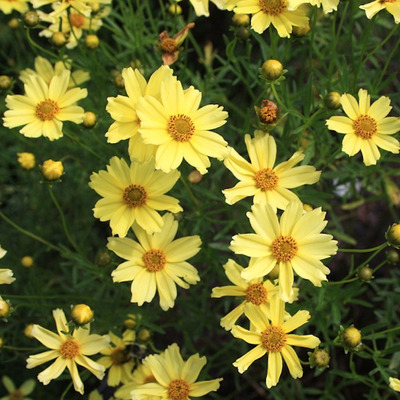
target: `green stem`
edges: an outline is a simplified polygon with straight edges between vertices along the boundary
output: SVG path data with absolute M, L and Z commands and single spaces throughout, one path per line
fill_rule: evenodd
M 60 398 L 60 400 L 63 400 L 67 394 L 70 389 L 71 389 L 73 382 L 71 381 L 66 388 L 62 394 Z
M 372 248 L 364 249 L 338 249 L 338 252 L 349 253 L 362 253 L 373 252 L 379 250 L 379 251 L 383 249 L 388 246 L 388 243 L 386 242 L 382 244 Z
M 22 233 L 34 239 L 59 252 L 62 253 L 62 249 L 57 246 L 56 246 L 44 239 L 34 234 L 29 231 L 24 229 L 5 216 L 3 212 L 0 211 L 0 217 L 1 217 L 9 224 Z
M 341 281 L 329 282 L 326 284 L 331 285 L 335 285 L 349 283 L 353 282 L 358 280 L 358 277 L 354 277 L 354 278 L 342 280 Z
M 194 203 L 196 207 L 199 207 L 201 203 L 199 201 L 194 195 L 190 187 L 182 176 L 180 176 L 180 180 L 183 184 L 188 192 Z
M 391 328 L 383 331 L 373 333 L 373 334 L 365 336 L 363 336 L 363 339 L 370 339 L 375 337 L 378 336 L 388 333 L 400 330 L 400 326 L 396 326 L 398 327 Z

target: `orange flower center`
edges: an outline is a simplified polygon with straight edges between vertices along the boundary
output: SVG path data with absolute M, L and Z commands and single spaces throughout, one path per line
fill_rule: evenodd
M 178 50 L 177 43 L 175 39 L 171 38 L 166 38 L 162 40 L 161 45 L 161 50 L 165 53 L 173 53 Z
M 263 285 L 263 284 L 259 283 L 255 283 L 248 286 L 246 290 L 246 300 L 256 305 L 260 305 L 264 303 L 267 299 L 267 291 Z
M 276 121 L 277 117 L 277 107 L 275 106 L 271 106 L 267 105 L 267 106 L 262 107 L 259 112 L 259 117 L 261 122 L 265 124 L 270 124 Z
M 83 25 L 85 21 L 85 17 L 82 14 L 78 13 L 73 13 L 75 14 L 70 14 L 70 19 L 71 25 L 77 28 L 81 28 Z
M 259 0 L 259 5 L 261 9 L 262 12 L 273 15 L 281 14 L 287 8 L 287 4 L 285 0 Z
M 168 122 L 168 126 L 167 128 L 168 132 L 174 140 L 181 142 L 185 142 L 190 140 L 194 133 L 195 127 L 190 117 L 182 114 L 178 114 L 170 117 Z
M 363 139 L 370 139 L 377 131 L 377 124 L 374 118 L 371 117 L 367 115 L 360 115 L 357 119 L 353 121 L 353 127 L 357 136 L 361 137 Z
M 37 104 L 35 112 L 36 112 L 36 116 L 43 121 L 48 120 L 52 120 L 55 116 L 60 110 L 59 106 L 58 106 L 57 102 L 54 101 L 49 99 L 47 99 Z
M 288 236 L 281 236 L 280 236 L 272 242 L 271 250 L 273 255 L 276 257 L 277 261 L 282 261 L 284 262 L 291 261 L 296 254 L 298 250 L 298 246 L 296 242 L 292 237 Z
M 114 365 L 120 365 L 130 360 L 130 358 L 128 352 L 126 352 L 124 348 L 116 347 L 117 348 L 113 349 L 111 354 L 110 357 L 113 364 Z
M 286 341 L 286 334 L 280 326 L 269 325 L 261 334 L 261 342 L 268 352 L 280 352 L 285 345 Z
M 146 203 L 147 195 L 147 194 L 143 186 L 139 185 L 131 185 L 126 188 L 125 189 L 123 193 L 123 199 L 125 203 L 132 207 L 136 207 L 141 206 Z
M 382 4 L 387 3 L 395 3 L 399 0 L 380 0 L 379 2 Z
M 9 393 L 9 400 L 22 400 L 24 399 L 24 395 L 21 390 L 15 390 Z
M 256 187 L 261 189 L 262 191 L 266 191 L 275 189 L 278 184 L 279 179 L 277 175 L 272 169 L 268 168 L 264 168 L 255 173 L 255 181 Z
M 144 263 L 147 270 L 151 272 L 157 272 L 161 270 L 165 267 L 166 261 L 166 257 L 165 253 L 161 250 L 157 249 L 151 249 L 144 254 L 142 258 Z
M 188 397 L 190 388 L 188 383 L 185 381 L 181 379 L 176 379 L 172 381 L 171 381 L 168 387 L 168 398 L 172 400 L 186 400 Z
M 73 339 L 67 339 L 61 346 L 59 350 L 60 354 L 63 358 L 72 359 L 79 355 L 80 353 L 80 347 L 78 343 Z

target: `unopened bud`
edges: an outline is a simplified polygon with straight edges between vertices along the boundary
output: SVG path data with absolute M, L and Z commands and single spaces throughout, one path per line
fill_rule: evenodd
M 93 34 L 90 34 L 86 36 L 85 40 L 85 44 L 88 49 L 94 49 L 98 47 L 100 43 L 100 41 L 97 35 Z
M 56 32 L 52 35 L 51 39 L 52 43 L 57 47 L 60 47 L 64 46 L 67 41 L 65 34 L 62 32 Z
M 71 313 L 72 320 L 79 326 L 87 324 L 91 322 L 94 314 L 92 310 L 88 305 L 84 304 L 77 304 L 72 308 Z
M 335 91 L 330 91 L 326 96 L 324 100 L 325 106 L 329 109 L 335 110 L 340 108 L 341 106 L 341 94 Z
M 26 170 L 30 170 L 34 168 L 35 166 L 35 162 L 36 162 L 34 154 L 27 152 L 23 152 L 21 153 L 17 153 L 17 160 L 21 167 Z
M 191 183 L 197 184 L 198 183 L 202 180 L 203 176 L 198 170 L 193 170 L 188 176 L 188 181 Z
M 39 16 L 37 12 L 35 11 L 27 11 L 23 16 L 23 20 L 25 25 L 29 27 L 35 27 L 39 22 Z
M 21 260 L 21 265 L 26 268 L 29 268 L 33 266 L 34 262 L 33 258 L 30 256 L 24 256 Z
M 82 121 L 83 126 L 87 128 L 91 128 L 96 124 L 97 118 L 96 114 L 92 112 L 88 111 L 84 113 L 83 123 Z
M 277 60 L 271 59 L 266 61 L 265 61 L 262 66 L 261 71 L 263 75 L 266 79 L 270 81 L 274 81 L 281 77 L 281 76 L 283 72 L 283 65 Z
M 390 245 L 396 248 L 400 248 L 400 224 L 395 223 L 389 227 L 385 235 L 385 236 L 387 240 Z
M 247 27 L 249 25 L 250 21 L 250 17 L 246 14 L 234 14 L 234 15 L 232 18 L 233 24 L 238 27 L 243 26 L 243 27 Z
M 363 266 L 359 271 L 357 275 L 359 279 L 365 282 L 369 282 L 372 278 L 373 280 L 373 270 L 368 266 Z
M 60 179 L 64 171 L 63 165 L 61 161 L 54 161 L 50 159 L 44 162 L 41 169 L 43 177 L 49 181 L 52 181 Z
M 1 75 L 0 78 L 0 90 L 8 90 L 12 85 L 12 80 L 9 76 L 5 75 Z

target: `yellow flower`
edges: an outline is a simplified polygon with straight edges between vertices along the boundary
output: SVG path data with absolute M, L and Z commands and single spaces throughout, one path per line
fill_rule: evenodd
M 156 153 L 156 168 L 168 172 L 172 169 L 178 168 L 182 162 L 183 158 L 203 174 L 205 174 L 210 164 L 209 156 L 224 159 L 227 155 L 227 142 L 219 135 L 211 131 L 225 124 L 228 115 L 219 105 L 209 105 L 199 108 L 202 93 L 192 87 L 184 91 L 181 84 L 175 77 L 169 77 L 161 83 L 161 102 L 152 96 L 146 96 L 139 99 L 137 105 L 137 114 L 141 121 L 139 130 L 145 144 L 152 144 L 158 146 Z
M 36 383 L 33 379 L 26 380 L 18 389 L 12 380 L 8 376 L 4 375 L 2 378 L 2 382 L 8 393 L 8 396 L 3 396 L 0 400 L 33 400 L 29 396 L 33 391 L 35 387 Z
M 169 212 L 162 217 L 163 222 L 162 231 L 151 235 L 137 225 L 132 226 L 138 242 L 128 238 L 109 238 L 107 247 L 119 256 L 127 261 L 119 265 L 112 273 L 113 281 L 118 282 L 132 281 L 131 290 L 132 294 L 131 301 L 137 303 L 140 307 L 145 302 L 150 302 L 154 297 L 157 289 L 160 299 L 160 307 L 165 311 L 173 307 L 177 294 L 176 284 L 186 289 L 189 288 L 189 284 L 195 284 L 200 280 L 197 270 L 185 260 L 194 256 L 200 249 L 201 241 L 198 235 L 185 237 L 173 240 L 178 230 L 178 223 Z
M 133 162 L 130 167 L 124 160 L 113 156 L 107 169 L 91 175 L 89 186 L 103 197 L 94 207 L 94 216 L 102 221 L 110 221 L 110 225 L 113 235 L 124 237 L 134 222 L 150 233 L 162 230 L 163 221 L 157 210 L 166 210 L 176 213 L 182 211 L 177 199 L 164 194 L 174 186 L 180 175 L 178 171 L 174 170 L 167 174 L 161 171 L 154 171 L 154 161 L 150 160 L 143 163 Z
M 107 377 L 107 384 L 112 387 L 117 386 L 121 383 L 128 383 L 131 379 L 131 374 L 135 365 L 135 360 L 130 355 L 127 347 L 131 342 L 131 340 L 125 341 L 122 337 L 122 339 L 111 332 L 109 332 L 110 339 L 114 346 L 110 346 L 102 350 L 101 354 L 105 356 L 100 358 L 97 362 L 102 365 L 107 369 L 109 369 Z
M 77 364 L 82 366 L 87 369 L 99 379 L 103 379 L 105 367 L 87 357 L 98 353 L 108 345 L 109 337 L 95 334 L 90 335 L 90 328 L 89 324 L 82 328 L 75 329 L 72 334 L 68 333 L 69 329 L 67 323 L 64 312 L 59 308 L 53 311 L 53 316 L 56 324 L 58 335 L 36 324 L 32 328 L 31 335 L 51 350 L 31 356 L 27 359 L 27 369 L 33 368 L 51 360 L 56 359 L 52 364 L 38 375 L 38 380 L 46 386 L 52 380 L 60 376 L 66 367 L 69 370 L 72 378 L 75 390 L 82 394 L 84 393 L 84 387 L 78 372 Z
M 341 97 L 341 102 L 343 109 L 347 116 L 334 116 L 325 122 L 329 129 L 345 135 L 342 145 L 342 150 L 350 156 L 353 156 L 361 150 L 363 157 L 363 161 L 366 166 L 375 165 L 381 156 L 378 147 L 396 154 L 400 151 L 399 141 L 390 136 L 400 130 L 400 119 L 396 117 L 386 117 L 392 108 L 388 97 L 382 96 L 370 106 L 370 96 L 365 89 L 360 89 L 358 93 L 359 104 L 351 94 L 343 94 Z
M 235 187 L 228 189 L 222 191 L 226 198 L 227 204 L 233 204 L 242 199 L 249 196 L 254 196 L 254 203 L 258 203 L 269 204 L 275 211 L 277 208 L 285 210 L 290 200 L 300 201 L 298 197 L 288 189 L 295 188 L 307 184 L 313 184 L 319 180 L 321 172 L 316 170 L 313 166 L 294 166 L 304 159 L 304 153 L 300 151 L 296 152 L 289 160 L 279 164 L 274 167 L 276 159 L 276 143 L 273 137 L 256 131 L 254 139 L 251 139 L 250 135 L 245 135 L 245 141 L 251 164 L 242 157 L 233 149 L 228 157 L 224 162 L 225 166 L 241 181 Z
M 20 152 L 22 153 L 17 153 L 17 160 L 21 167 L 26 170 L 30 170 L 34 168 L 35 166 L 35 156 L 33 153 L 25 152 Z
M 309 20 L 302 8 L 296 10 L 292 10 L 291 0 L 238 0 L 234 12 L 238 14 L 252 14 L 251 25 L 254 31 L 261 34 L 272 24 L 277 30 L 280 37 L 289 37 L 292 31 L 293 26 L 305 27 Z
M 94 3 L 107 4 L 111 4 L 111 0 L 60 0 L 62 1 L 56 0 L 30 0 L 34 8 L 38 8 L 48 4 L 52 4 L 55 9 L 49 16 L 57 17 L 70 7 L 80 13 L 87 17 L 90 16 L 92 9 L 90 6 Z
M 215 287 L 212 291 L 211 297 L 218 298 L 225 296 L 245 297 L 242 303 L 221 319 L 221 326 L 227 330 L 230 330 L 242 314 L 247 315 L 248 310 L 254 307 L 262 308 L 263 312 L 268 316 L 270 315 L 270 302 L 272 297 L 278 294 L 279 288 L 268 280 L 264 282 L 262 277 L 248 281 L 241 277 L 241 272 L 245 269 L 230 258 L 224 266 L 225 273 L 234 286 Z M 290 299 L 290 302 L 297 300 L 298 296 L 298 289 L 295 287 L 293 295 Z
M 15 281 L 15 278 L 13 278 L 13 274 L 12 270 L 8 269 L 0 269 L 0 284 L 10 284 Z M 4 250 L 0 245 L 0 259 L 4 257 L 7 252 L 8 251 Z
M 253 308 L 248 316 L 251 322 L 255 327 L 257 331 L 250 331 L 239 326 L 234 326 L 231 332 L 234 337 L 242 339 L 248 343 L 258 345 L 233 363 L 240 373 L 244 373 L 253 362 L 268 353 L 268 367 L 266 381 L 267 388 L 270 388 L 278 383 L 282 370 L 282 358 L 287 364 L 290 374 L 294 379 L 302 377 L 303 371 L 299 359 L 292 346 L 299 346 L 313 349 L 320 344 L 320 340 L 314 335 L 298 335 L 289 333 L 306 323 L 310 317 L 309 311 L 301 310 L 284 322 L 284 302 L 281 301 L 278 296 L 272 298 L 270 311 L 271 318 L 267 317 L 260 308 Z
M 5 14 L 11 14 L 12 11 L 15 10 L 22 14 L 23 13 L 25 13 L 28 9 L 29 8 L 27 2 L 28 4 L 29 0 L 0 0 L 0 11 L 4 13 Z
M 303 214 L 302 203 L 295 201 L 289 203 L 279 220 L 273 209 L 267 204 L 256 204 L 252 206 L 252 212 L 247 213 L 251 225 L 255 233 L 235 235 L 229 248 L 237 254 L 243 254 L 251 257 L 249 265 L 241 274 L 243 278 L 250 279 L 265 276 L 278 264 L 279 268 L 279 294 L 283 301 L 289 301 L 293 293 L 294 272 L 301 277 L 312 282 L 316 286 L 321 286 L 321 282 L 327 280 L 326 275 L 331 272 L 320 260 L 327 258 L 337 252 L 337 243 L 331 235 L 320 233 L 326 225 L 325 214 L 320 207 Z
M 390 388 L 391 388 L 396 391 L 400 392 L 400 380 L 392 377 L 389 377 L 389 384 Z
M 62 127 L 64 121 L 71 121 L 78 124 L 82 122 L 84 114 L 84 110 L 80 107 L 75 105 L 77 101 L 87 96 L 87 90 L 78 88 L 67 90 L 68 84 L 70 77 L 70 72 L 66 70 L 59 75 L 54 76 L 48 85 L 39 75 L 31 74 L 24 86 L 25 88 L 25 95 L 8 95 L 6 98 L 6 105 L 9 109 L 4 114 L 4 127 L 13 128 L 25 125 L 20 131 L 25 137 L 35 137 L 44 136 L 52 140 L 58 139 L 63 136 Z
M 325 14 L 329 13 L 334 10 L 336 11 L 340 0 L 291 0 L 290 3 L 292 8 L 295 9 L 302 4 L 306 4 L 305 3 L 320 7 L 322 6 Z
M 28 68 L 21 71 L 19 78 L 22 82 L 27 83 L 31 74 L 37 74 L 47 83 L 45 84 L 50 84 L 51 79 L 56 75 L 60 74 L 65 70 L 71 70 L 71 61 L 69 60 L 56 62 L 54 66 L 46 59 L 40 56 L 36 56 L 34 64 L 35 70 Z M 85 82 L 90 79 L 90 74 L 82 70 L 77 70 L 70 73 L 70 80 L 69 78 L 68 89 L 79 85 Z
M 189 0 L 193 7 L 195 11 L 196 16 L 204 16 L 208 17 L 210 15 L 209 12 L 209 0 L 193 0 Z M 210 0 L 213 3 L 220 9 L 224 9 L 225 4 L 226 0 Z M 176 1 L 180 1 L 182 0 L 178 0 Z M 227 1 L 231 1 L 233 0 L 229 0 Z
M 56 180 L 60 179 L 64 172 L 64 168 L 62 162 L 60 161 L 56 161 L 49 159 L 45 161 L 44 162 L 41 168 L 41 171 L 44 178 L 50 181 Z
M 147 357 L 143 362 L 151 371 L 156 380 L 156 383 L 147 383 L 138 387 L 131 392 L 131 397 L 140 400 L 144 400 L 150 398 L 147 396 L 159 396 L 166 400 L 186 400 L 195 397 L 201 397 L 210 392 L 218 390 L 222 378 L 206 381 L 202 381 L 196 382 L 200 372 L 206 363 L 206 357 L 201 357 L 197 354 L 193 355 L 186 361 L 183 360 L 178 346 L 174 343 L 167 348 L 163 356 L 152 355 Z
M 367 18 L 371 19 L 371 18 L 381 10 L 386 9 L 394 18 L 396 24 L 400 23 L 400 0 L 375 0 L 370 3 L 366 4 L 360 6 L 361 9 L 365 10 Z

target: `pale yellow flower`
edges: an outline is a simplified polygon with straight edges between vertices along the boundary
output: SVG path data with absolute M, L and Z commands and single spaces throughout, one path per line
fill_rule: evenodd
M 84 387 L 78 372 L 77 364 L 82 366 L 87 369 L 99 379 L 103 379 L 105 368 L 101 365 L 87 357 L 98 353 L 108 345 L 109 339 L 108 335 L 102 336 L 95 334 L 90 334 L 90 327 L 88 323 L 85 327 L 76 329 L 70 335 L 64 312 L 60 308 L 53 311 L 53 316 L 56 324 L 58 335 L 38 325 L 33 325 L 31 335 L 51 350 L 31 356 L 27 359 L 27 368 L 30 369 L 47 362 L 56 359 L 52 364 L 38 375 L 38 380 L 45 385 L 49 384 L 51 380 L 58 378 L 67 367 L 72 377 L 75 390 L 82 394 L 84 393 Z
M 369 3 L 360 6 L 361 9 L 365 10 L 367 18 L 371 19 L 375 14 L 384 9 L 386 9 L 394 18 L 396 24 L 400 23 L 400 0 L 376 0 Z
M 285 209 L 290 200 L 299 200 L 298 196 L 289 190 L 306 184 L 311 184 L 315 183 L 319 180 L 321 172 L 316 170 L 315 167 L 305 165 L 294 167 L 305 158 L 302 151 L 295 152 L 289 160 L 275 165 L 277 152 L 277 147 L 274 138 L 270 135 L 265 135 L 256 131 L 253 140 L 249 135 L 245 135 L 245 141 L 251 164 L 246 160 L 233 149 L 224 161 L 225 166 L 241 181 L 233 188 L 223 190 L 227 204 L 233 204 L 242 199 L 249 196 L 254 196 L 254 203 L 259 203 L 268 204 L 274 209 Z
M 307 4 L 305 3 L 315 6 L 320 7 L 322 6 L 325 14 L 332 12 L 334 10 L 336 11 L 340 0 L 291 0 L 290 3 L 292 8 L 294 9 L 298 8 L 301 4 Z
M 8 396 L 4 396 L 0 398 L 0 400 L 32 400 L 32 398 L 28 396 L 34 391 L 36 383 L 33 379 L 26 380 L 18 389 L 12 380 L 8 376 L 4 375 L 2 378 L 2 382 L 4 386 L 8 392 Z
M 400 380 L 396 378 L 390 377 L 389 378 L 389 387 L 398 392 L 400 392 Z
M 106 171 L 91 174 L 89 186 L 104 198 L 95 203 L 94 216 L 102 221 L 110 221 L 110 225 L 113 235 L 124 237 L 134 222 L 150 233 L 160 231 L 163 225 L 163 220 L 157 211 L 166 210 L 176 213 L 182 211 L 178 200 L 164 194 L 174 186 L 180 175 L 176 170 L 166 173 L 154 170 L 154 159 L 142 163 L 133 161 L 129 167 L 125 160 L 116 157 L 112 157 Z
M 326 123 L 329 129 L 345 135 L 342 144 L 342 150 L 350 156 L 356 155 L 361 149 L 364 164 L 368 166 L 375 165 L 381 156 L 378 147 L 398 155 L 400 148 L 400 144 L 398 140 L 391 136 L 400 130 L 400 118 L 396 117 L 386 117 L 392 108 L 388 97 L 382 96 L 370 106 L 370 96 L 366 90 L 360 89 L 358 93 L 359 103 L 351 94 L 342 94 L 341 99 L 342 107 L 347 116 L 334 116 L 327 120 Z
M 12 270 L 8 269 L 0 269 L 0 284 L 10 284 L 15 281 Z M 4 250 L 0 245 L 0 259 L 4 257 L 7 252 L 8 251 Z
M 285 310 L 284 303 L 277 295 L 271 299 L 270 318 L 266 316 L 261 308 L 254 308 L 247 314 L 256 331 L 251 331 L 235 325 L 231 331 L 234 337 L 239 338 L 249 343 L 257 346 L 233 363 L 240 373 L 245 372 L 253 362 L 268 353 L 268 367 L 266 381 L 267 388 L 270 388 L 278 383 L 282 370 L 282 358 L 286 363 L 293 379 L 302 378 L 303 372 L 299 359 L 292 346 L 298 346 L 313 349 L 320 344 L 320 340 L 314 335 L 298 335 L 289 333 L 306 323 L 310 317 L 309 311 L 299 310 L 295 315 L 284 321 Z
M 224 9 L 225 7 L 226 0 L 189 0 L 195 10 L 196 15 L 199 16 L 204 16 L 208 17 L 210 15 L 209 12 L 209 1 L 210 1 L 216 5 L 219 9 Z
M 4 13 L 5 14 L 10 14 L 13 10 L 17 11 L 22 14 L 26 12 L 29 8 L 27 2 L 28 4 L 29 0 L 0 0 L 0 11 Z
M 38 8 L 48 4 L 54 5 L 54 11 L 49 15 L 56 17 L 60 16 L 64 11 L 71 7 L 73 9 L 79 12 L 85 16 L 90 16 L 92 9 L 90 6 L 95 3 L 104 4 L 111 4 L 111 0 L 51 0 L 30 0 L 34 8 Z

